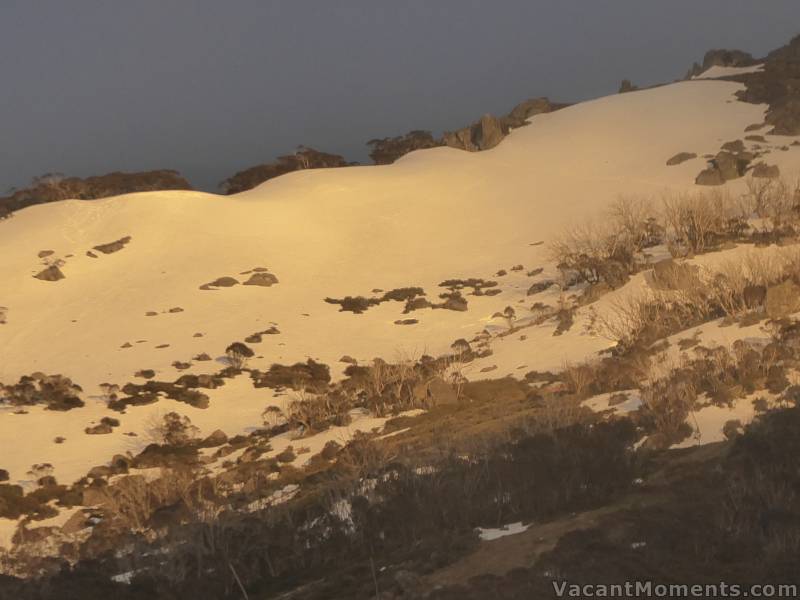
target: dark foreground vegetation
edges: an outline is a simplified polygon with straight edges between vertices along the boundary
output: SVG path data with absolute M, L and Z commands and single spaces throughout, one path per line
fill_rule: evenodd
M 0 580 L 0 598 L 16 598 L 207 598 L 511 598 L 552 597 L 552 580 L 558 576 L 574 582 L 615 583 L 634 578 L 671 582 L 799 582 L 794 559 L 800 547 L 800 472 L 797 430 L 800 425 L 800 409 L 794 406 L 767 415 L 732 442 L 669 453 L 632 453 L 633 428 L 627 420 L 570 426 L 550 433 L 515 432 L 505 440 L 464 458 L 445 452 L 423 470 L 404 460 L 382 464 L 379 448 L 361 439 L 340 452 L 335 465 L 312 477 L 313 491 L 290 503 L 273 507 L 267 514 L 224 514 L 212 522 L 193 522 L 168 533 L 158 544 L 164 555 L 137 539 L 136 573 L 128 585 L 110 580 L 120 569 L 111 552 L 39 580 Z M 516 520 L 533 521 L 531 532 L 540 524 L 603 506 L 591 527 L 565 528 L 553 548 L 528 564 L 501 542 L 494 547 L 516 568 L 505 574 L 463 573 L 460 581 L 440 577 L 441 570 L 451 564 L 456 574 L 480 545 L 473 528 Z

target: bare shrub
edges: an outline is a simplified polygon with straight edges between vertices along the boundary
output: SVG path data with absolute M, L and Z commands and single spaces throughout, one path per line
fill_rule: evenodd
M 120 386 L 116 384 L 107 383 L 103 383 L 99 385 L 102 397 L 105 403 L 116 401 L 118 397 L 120 390 Z
M 602 225 L 593 222 L 575 226 L 564 232 L 551 246 L 550 251 L 551 257 L 562 271 L 570 271 L 575 273 L 580 280 L 591 284 L 598 283 L 603 279 L 603 273 L 604 265 L 614 257 L 618 248 L 619 235 L 611 230 L 607 222 Z
M 235 342 L 226 347 L 226 354 L 230 363 L 234 368 L 239 369 L 243 368 L 245 366 L 248 359 L 254 356 L 254 351 L 243 343 L 241 342 Z
M 663 229 L 658 222 L 650 203 L 641 198 L 621 197 L 611 205 L 605 219 L 590 221 L 567 230 L 551 245 L 551 257 L 562 271 L 569 271 L 575 274 L 579 280 L 592 284 L 604 282 L 612 288 L 621 287 L 643 259 L 642 249 L 661 243 L 663 236 Z
M 169 412 L 162 416 L 157 413 L 151 416 L 145 427 L 145 431 L 146 437 L 154 443 L 161 445 L 166 445 L 180 447 L 186 446 L 196 439 L 199 434 L 199 429 L 191 423 L 189 417 L 173 412 Z
M 797 221 L 798 215 L 797 211 L 800 200 L 800 182 L 790 183 L 784 179 L 759 178 L 751 177 L 746 181 L 747 191 L 744 197 L 748 207 L 756 216 L 768 220 L 773 232 L 778 231 L 788 224 Z
M 262 420 L 265 426 L 269 429 L 282 425 L 288 421 L 288 420 L 281 408 L 270 404 L 262 413 Z
M 612 224 L 612 230 L 618 232 L 620 242 L 626 245 L 630 254 L 635 255 L 644 249 L 661 243 L 664 232 L 663 228 L 659 223 L 651 202 L 640 197 L 623 196 L 614 201 L 609 209 L 609 217 Z
M 724 238 L 741 234 L 746 226 L 734 203 L 725 192 L 714 190 L 712 191 L 692 194 L 686 193 L 664 197 L 662 202 L 664 219 L 666 226 L 668 245 L 673 256 L 683 256 L 704 252 Z
M 287 407 L 286 420 L 291 428 L 295 430 L 301 435 L 306 435 L 323 430 L 332 425 L 342 426 L 347 425 L 350 421 L 349 411 L 354 407 L 354 399 L 337 390 L 333 390 L 319 395 L 310 393 L 301 387 L 294 392 L 292 398 Z
M 598 312 L 593 310 L 590 320 L 590 333 L 611 341 L 616 342 L 621 349 L 628 349 L 632 347 L 645 331 L 649 327 L 659 321 L 663 308 L 656 294 L 646 292 L 639 295 L 629 294 L 613 300 L 608 311 Z
M 162 469 L 160 477 L 151 481 L 141 475 L 131 475 L 120 478 L 112 485 L 103 488 L 104 506 L 111 518 L 136 531 L 143 531 L 153 527 L 153 517 L 160 512 L 166 514 L 183 512 L 185 517 L 201 518 L 206 509 L 200 496 L 191 492 L 197 481 L 196 473 L 189 469 Z
M 594 369 L 588 363 L 576 364 L 568 362 L 564 366 L 562 376 L 567 386 L 569 391 L 579 397 L 583 397 L 587 394 L 589 387 L 593 382 L 595 378 Z
M 686 420 L 697 398 L 697 391 L 690 377 L 676 373 L 665 379 L 657 380 L 642 388 L 641 393 L 645 419 L 650 421 L 656 432 L 662 436 L 665 443 L 670 444 L 680 440 L 686 429 Z

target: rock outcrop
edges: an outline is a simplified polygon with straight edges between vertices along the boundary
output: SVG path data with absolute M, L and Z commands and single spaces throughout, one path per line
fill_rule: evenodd
M 552 112 L 568 106 L 567 104 L 551 102 L 547 97 L 539 97 L 526 100 L 516 105 L 503 120 L 506 126 L 513 128 L 521 127 L 528 124 L 527 120 L 536 115 Z
M 467 127 L 451 132 L 444 132 L 443 141 L 447 146 L 472 152 L 490 149 L 496 146 L 509 133 L 509 128 L 504 126 L 500 119 L 490 114 L 484 114 L 479 121 Z
M 749 66 L 756 63 L 755 59 L 748 53 L 740 50 L 718 49 L 712 49 L 705 54 L 701 65 L 695 62 L 688 72 L 685 78 L 690 79 L 700 74 L 714 66 L 735 67 Z
M 732 78 L 745 84 L 746 89 L 737 93 L 740 100 L 757 104 L 770 104 L 765 119 L 772 129 L 766 133 L 778 135 L 800 135 L 800 72 L 800 35 L 794 38 L 785 46 L 770 53 L 763 60 L 764 66 L 763 70 L 740 75 Z
M 567 106 L 566 104 L 557 104 L 544 97 L 529 99 L 518 104 L 505 117 L 498 117 L 488 114 L 484 115 L 480 120 L 467 127 L 462 128 L 452 132 L 445 132 L 443 136 L 444 145 L 472 152 L 490 149 L 498 145 L 511 129 L 528 125 L 528 119 L 535 115 L 554 111 Z
M 722 185 L 727 181 L 743 177 L 754 155 L 744 150 L 744 145 L 739 139 L 734 142 L 729 142 L 723 145 L 723 149 L 713 158 L 709 160 L 708 167 L 699 174 L 694 182 L 698 185 Z

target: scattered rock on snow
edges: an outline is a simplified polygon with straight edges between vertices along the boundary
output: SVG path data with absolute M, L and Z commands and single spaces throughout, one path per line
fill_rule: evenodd
M 410 325 L 417 324 L 419 321 L 416 319 L 410 318 L 412 319 L 403 319 L 394 321 L 394 324 L 399 325 Z
M 104 254 L 110 254 L 122 250 L 132 239 L 129 235 L 112 242 L 98 245 L 93 247 L 93 249 L 103 253 Z
M 52 265 L 37 273 L 34 277 L 43 281 L 48 281 L 52 282 L 60 280 L 65 278 L 65 276 L 58 266 Z
M 269 287 L 279 282 L 277 278 L 274 274 L 266 272 L 256 272 L 251 275 L 249 279 L 242 285 L 252 285 L 256 286 Z
M 697 157 L 697 153 L 684 152 L 680 152 L 667 160 L 666 165 L 669 166 L 674 166 L 695 158 Z
M 231 287 L 239 284 L 238 280 L 232 277 L 225 276 L 217 279 L 211 282 L 201 285 L 199 289 L 204 290 L 213 290 L 217 288 L 224 287 Z

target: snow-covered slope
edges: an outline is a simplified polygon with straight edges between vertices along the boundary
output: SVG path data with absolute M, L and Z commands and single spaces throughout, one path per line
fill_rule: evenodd
M 116 452 L 138 448 L 145 440 L 122 435 L 140 429 L 152 414 L 176 409 L 189 415 L 205 434 L 219 427 L 231 435 L 258 424 L 265 405 L 278 402 L 270 389 L 253 389 L 245 378 L 210 392 L 212 406 L 204 411 L 166 400 L 117 415 L 93 398 L 102 382 L 125 384 L 141 369 L 154 369 L 159 380 L 172 380 L 181 374 L 217 371 L 227 344 L 276 324 L 281 334 L 264 336 L 250 365 L 264 370 L 272 363 L 288 364 L 311 357 L 329 365 L 337 378 L 343 369 L 342 354 L 365 360 L 446 352 L 454 339 L 469 338 L 492 324 L 491 315 L 508 305 L 527 308 L 528 270 L 544 266 L 543 278 L 554 271 L 547 261 L 547 243 L 565 226 L 594 216 L 621 194 L 654 196 L 668 189 L 688 190 L 705 163 L 701 157 L 668 168 L 665 161 L 680 151 L 714 155 L 724 142 L 743 137 L 745 126 L 763 121 L 765 107 L 734 101 L 739 84 L 716 81 L 691 81 L 600 99 L 532 118 L 530 125 L 514 131 L 496 149 L 473 154 L 442 147 L 413 153 L 390 166 L 295 172 L 233 197 L 181 191 L 136 194 L 90 202 L 70 201 L 27 208 L 0 224 L 0 306 L 6 307 L 6 323 L 0 326 L 0 381 L 9 384 L 34 371 L 67 375 L 84 388 L 88 406 L 61 414 L 33 408 L 26 416 L 0 412 L 0 467 L 10 470 L 12 481 L 23 481 L 32 463 L 51 462 L 59 479 L 68 482 Z M 552 326 L 529 329 L 525 339 L 506 337 L 496 343 L 494 356 L 473 363 L 469 377 L 503 376 L 526 369 L 557 369 L 567 360 L 579 360 L 609 345 L 575 327 L 561 337 L 552 337 Z M 436 302 L 442 280 L 469 277 L 497 279 L 503 292 L 495 296 L 470 296 L 467 312 L 424 309 L 404 316 L 401 302 L 387 302 L 359 314 L 339 311 L 326 297 L 373 296 L 372 291 L 419 285 Z M 270 287 L 247 286 L 202 290 L 198 287 L 226 275 L 244 282 L 255 267 L 267 268 L 280 282 Z M 43 268 L 42 250 L 55 252 L 44 260 L 63 259 L 65 279 L 49 283 L 32 277 Z M 82 429 L 107 414 L 123 421 L 112 435 L 87 436 Z M 129 236 L 132 240 L 118 252 L 87 257 L 87 250 Z M 798 148 L 771 158 L 785 172 L 798 161 Z M 171 363 L 188 361 L 201 352 L 216 358 L 179 372 Z M 394 324 L 404 318 L 419 319 L 415 325 Z M 57 434 L 67 438 L 63 444 L 52 443 Z M 501 268 L 510 274 L 495 278 Z

